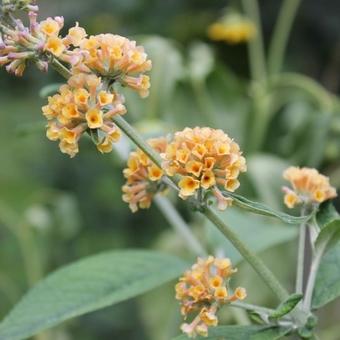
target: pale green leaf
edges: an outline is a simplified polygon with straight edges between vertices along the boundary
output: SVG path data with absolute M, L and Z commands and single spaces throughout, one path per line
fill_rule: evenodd
M 59 324 L 63 321 L 89 312 L 97 310 L 139 295 L 179 276 L 187 266 L 184 262 L 173 256 L 151 251 L 133 250 L 113 251 L 85 258 L 56 271 L 43 280 L 27 293 L 23 298 L 12 310 L 0 325 L 0 339 L 13 340 L 27 338 L 43 330 Z
M 340 296 L 340 241 L 328 249 L 328 250 L 323 257 L 318 271 L 313 295 L 312 306 L 315 309 L 319 308 L 332 301 Z
M 50 84 L 45 86 L 40 90 L 39 95 L 41 98 L 45 98 L 51 95 L 54 95 L 59 89 L 62 84 L 63 83 L 53 83 L 55 84 Z

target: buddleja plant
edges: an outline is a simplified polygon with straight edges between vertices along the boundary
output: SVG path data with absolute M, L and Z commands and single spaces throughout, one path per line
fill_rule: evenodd
M 316 338 L 314 331 L 318 321 L 312 311 L 330 300 L 315 290 L 316 279 L 323 254 L 338 238 L 340 227 L 340 219 L 330 200 L 337 195 L 327 178 L 314 169 L 291 167 L 282 174 L 289 184 L 284 189 L 284 201 L 288 208 L 299 207 L 301 213 L 298 217 L 279 212 L 234 193 L 240 185 L 239 175 L 247 170 L 246 159 L 236 141 L 221 130 L 208 127 L 185 128 L 171 136 L 163 136 L 145 141 L 122 116 L 127 112 L 120 88 L 125 87 L 138 92 L 141 97 L 147 97 L 150 84 L 148 72 L 153 66 L 142 46 L 122 36 L 110 34 L 89 35 L 78 23 L 63 37 L 60 33 L 64 24 L 62 16 L 38 21 L 38 6 L 30 0 L 3 0 L 1 8 L 0 63 L 9 72 L 20 77 L 31 63 L 44 73 L 51 66 L 65 78 L 65 82 L 41 110 L 47 121 L 47 138 L 58 142 L 60 151 L 74 157 L 79 151 L 78 141 L 88 134 L 99 152 L 110 153 L 123 132 L 139 147 L 129 155 L 124 175 L 126 182 L 122 189 L 124 201 L 128 203 L 132 212 L 148 208 L 154 200 L 166 200 L 165 195 L 172 190 L 195 211 L 203 215 L 229 240 L 277 298 L 279 307 L 272 309 L 243 302 L 247 297 L 246 288 L 233 286 L 232 278 L 237 272 L 228 258 L 208 255 L 184 221 L 178 229 L 192 251 L 199 258 L 192 267 L 177 257 L 150 251 L 114 251 L 90 257 L 69 265 L 53 273 L 36 285 L 13 309 L 0 325 L 0 339 L 24 339 L 70 318 L 105 307 L 138 295 L 181 275 L 175 289 L 184 320 L 180 330 L 185 333 L 177 338 L 195 337 L 253 339 L 277 339 L 291 334 L 303 338 Z M 272 216 L 288 224 L 301 225 L 295 291 L 289 293 L 262 260 L 248 248 L 216 210 L 233 209 L 234 205 L 257 214 Z M 252 314 L 260 325 L 248 326 L 221 326 L 218 317 L 219 310 L 226 305 L 242 308 Z M 242 25 L 242 37 L 235 36 L 235 27 L 228 29 L 220 23 L 212 28 L 211 34 L 219 39 L 225 36 L 234 43 L 254 35 L 255 29 L 252 23 L 251 34 L 246 35 Z M 306 232 L 311 242 L 312 258 L 308 273 L 304 276 Z M 28 13 L 28 26 L 13 15 L 20 11 Z M 323 277 L 324 285 L 328 286 L 327 275 Z M 32 314 L 32 306 L 38 306 Z

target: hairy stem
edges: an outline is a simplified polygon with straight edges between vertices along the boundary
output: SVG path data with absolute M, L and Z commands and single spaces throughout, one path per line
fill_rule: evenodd
M 268 63 L 269 73 L 272 74 L 277 74 L 281 70 L 289 36 L 298 8 L 300 4 L 301 0 L 285 0 L 282 5 L 274 31 L 269 49 Z
M 262 260 L 255 255 L 239 238 L 226 224 L 210 207 L 207 207 L 203 213 L 226 237 L 230 241 L 243 257 L 253 268 L 258 274 L 277 297 L 281 302 L 287 299 L 289 295 L 288 293 L 274 275 L 262 261 Z
M 194 235 L 187 224 L 179 214 L 175 208 L 169 200 L 165 197 L 159 194 L 154 197 L 155 203 L 166 219 L 169 223 L 176 231 L 186 242 L 188 246 L 193 253 L 198 256 L 206 256 L 207 254 L 203 247 Z
M 303 293 L 304 275 L 304 257 L 305 253 L 306 235 L 307 224 L 308 223 L 304 222 L 300 225 L 299 233 L 298 254 L 297 262 L 296 279 L 296 285 L 295 289 L 296 293 Z M 301 213 L 302 217 L 305 213 L 305 208 L 302 208 Z

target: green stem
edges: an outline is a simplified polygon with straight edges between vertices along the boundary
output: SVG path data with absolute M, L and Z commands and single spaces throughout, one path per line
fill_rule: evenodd
M 303 293 L 304 265 L 305 246 L 306 240 L 306 232 L 307 224 L 308 223 L 304 222 L 300 225 L 299 233 L 298 254 L 297 264 L 296 277 L 296 290 L 295 288 L 296 293 Z M 301 216 L 305 215 L 305 210 L 304 207 L 301 211 Z
M 279 73 L 282 67 L 285 52 L 287 45 L 289 34 L 290 34 L 293 22 L 296 16 L 297 10 L 300 4 L 301 0 L 285 0 L 281 8 L 271 41 L 269 49 L 268 64 L 270 74 L 275 74 Z
M 239 238 L 226 224 L 210 207 L 207 207 L 203 213 L 227 238 L 230 241 L 243 257 L 253 268 L 263 280 L 272 291 L 276 295 L 281 302 L 287 299 L 289 295 L 288 293 L 274 275 L 262 261 L 262 260 L 255 255 Z
M 243 6 L 246 14 L 256 27 L 256 36 L 248 41 L 249 61 L 250 65 L 250 69 L 252 76 L 253 80 L 260 82 L 266 80 L 266 66 L 263 41 L 260 15 L 257 0 L 243 0 Z
M 315 282 L 318 271 L 322 256 L 323 256 L 325 250 L 328 243 L 328 240 L 321 245 L 319 247 L 316 252 L 312 262 L 308 278 L 305 294 L 303 304 L 303 309 L 307 312 L 309 312 L 311 308 L 313 294 L 314 290 Z
M 336 105 L 339 104 L 339 100 L 334 96 L 328 92 L 325 88 L 309 77 L 304 75 L 293 73 L 282 73 L 281 75 L 275 76 L 269 78 L 269 84 L 271 88 L 280 90 L 281 87 L 296 88 L 301 90 L 305 92 L 313 98 L 320 107 L 322 109 L 326 111 L 333 112 Z
M 169 223 L 176 231 L 186 242 L 186 243 L 193 253 L 198 256 L 206 256 L 207 254 L 203 247 L 196 238 L 191 231 L 189 227 L 183 219 L 179 214 L 170 201 L 165 197 L 161 195 L 157 195 L 153 198 L 156 204 L 166 219 Z
M 253 267 L 256 271 L 277 296 L 280 300 L 284 300 L 288 297 L 288 293 L 286 291 L 272 273 L 258 257 L 254 254 L 238 239 L 237 235 L 232 232 L 216 214 L 210 207 L 209 207 L 204 210 L 203 214 L 222 231 L 222 232 L 234 245 L 243 256 Z M 144 140 L 124 118 L 118 115 L 113 118 L 114 122 L 142 151 L 149 156 L 152 161 L 162 169 L 162 161 L 160 155 L 145 142 Z M 169 178 L 174 184 L 178 184 L 175 176 Z M 60 70 L 60 65 L 57 63 L 56 69 Z
M 268 308 L 267 308 L 260 306 L 255 305 L 241 302 L 236 301 L 231 304 L 230 307 L 235 307 L 243 309 L 250 311 L 253 311 L 268 315 L 274 312 L 276 310 Z
M 66 67 L 54 57 L 52 56 L 50 59 L 50 63 L 55 70 L 66 79 L 69 79 L 72 75 L 72 74 L 68 68 Z

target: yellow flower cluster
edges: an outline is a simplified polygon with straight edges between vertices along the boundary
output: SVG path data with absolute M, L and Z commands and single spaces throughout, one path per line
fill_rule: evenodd
M 48 18 L 40 22 L 37 22 L 37 14 L 38 6 L 28 6 L 32 9 L 28 12 L 29 24 L 27 28 L 20 19 L 14 19 L 15 26 L 13 27 L 1 23 L 0 28 L 0 66 L 6 66 L 7 71 L 17 76 L 22 76 L 29 60 L 32 62 L 42 71 L 47 71 L 48 67 L 48 56 L 52 55 L 63 61 L 70 63 L 74 63 L 79 62 L 81 56 L 79 51 L 74 48 L 78 46 L 79 40 L 73 38 L 75 35 L 79 37 L 85 38 L 86 34 L 84 30 L 77 25 L 70 29 L 66 37 L 62 39 L 59 35 L 64 25 L 64 21 L 63 17 Z
M 246 42 L 250 40 L 254 37 L 256 33 L 256 29 L 254 24 L 248 19 L 238 14 L 228 14 L 221 20 L 210 25 L 208 29 L 208 35 L 210 39 L 217 41 L 222 41 L 226 42 L 230 44 L 236 44 Z
M 149 60 L 142 46 L 136 46 L 136 42 L 118 35 L 108 34 L 101 34 L 82 39 L 79 44 L 81 53 L 83 57 L 79 62 L 73 64 L 73 72 L 84 72 L 88 73 L 93 72 L 96 74 L 118 82 L 135 90 L 139 93 L 141 97 L 145 97 L 149 94 L 150 82 L 149 77 L 143 74 L 151 69 L 152 65 L 151 60 Z
M 222 130 L 205 127 L 203 128 L 197 127 L 195 128 L 185 128 L 183 131 L 175 133 L 173 141 L 169 143 L 164 154 L 162 156 L 164 160 L 163 165 L 168 175 L 171 176 L 178 174 L 183 176 L 178 184 L 180 189 L 180 197 L 184 199 L 194 195 L 199 195 L 208 190 L 216 197 L 218 203 L 218 207 L 221 211 L 231 204 L 231 199 L 224 197 L 219 189 L 221 187 L 232 192 L 239 187 L 239 182 L 237 179 L 240 173 L 246 171 L 246 162 L 240 150 L 239 145 L 226 135 Z
M 218 318 L 216 314 L 221 305 L 229 303 L 238 300 L 242 300 L 246 298 L 246 289 L 239 287 L 231 294 L 229 284 L 230 277 L 237 271 L 232 266 L 231 262 L 228 258 L 220 259 L 210 256 L 206 259 L 198 258 L 197 263 L 192 266 L 191 270 L 187 271 L 179 280 L 176 286 L 176 299 L 180 300 L 181 306 L 181 312 L 185 320 L 193 313 L 196 315 L 191 322 L 182 324 L 181 329 L 188 337 L 204 336 L 208 336 L 208 327 L 217 326 L 218 322 Z
M 127 180 L 126 184 L 122 187 L 123 195 L 123 200 L 128 203 L 132 212 L 136 212 L 138 208 L 145 209 L 150 207 L 154 195 L 158 192 L 164 191 L 166 187 L 161 181 L 164 172 L 150 160 L 148 156 L 139 149 L 130 154 L 127 164 L 127 168 L 123 170 L 124 175 Z M 167 140 L 162 137 L 148 140 L 148 144 L 156 151 L 162 154 L 165 150 L 167 145 Z
M 329 199 L 336 197 L 337 195 L 335 188 L 330 185 L 329 178 L 321 174 L 315 169 L 303 167 L 304 168 L 294 167 L 290 167 L 284 171 L 283 177 L 292 184 L 292 189 L 287 187 L 282 187 L 285 193 L 284 200 L 285 203 L 288 208 L 293 208 L 295 205 L 303 203 L 307 204 L 310 203 L 319 204 Z
M 78 74 L 71 77 L 66 85 L 61 86 L 58 94 L 48 98 L 48 104 L 42 108 L 44 116 L 48 119 L 47 136 L 52 141 L 60 140 L 59 146 L 61 151 L 68 154 L 73 158 L 78 152 L 78 140 L 85 131 L 89 131 L 96 141 L 97 149 L 102 153 L 111 151 L 113 142 L 117 141 L 120 137 L 120 131 L 116 125 L 112 122 L 112 117 L 118 114 L 122 114 L 126 112 L 122 97 L 114 92 L 108 92 L 103 86 L 102 79 L 94 75 Z

